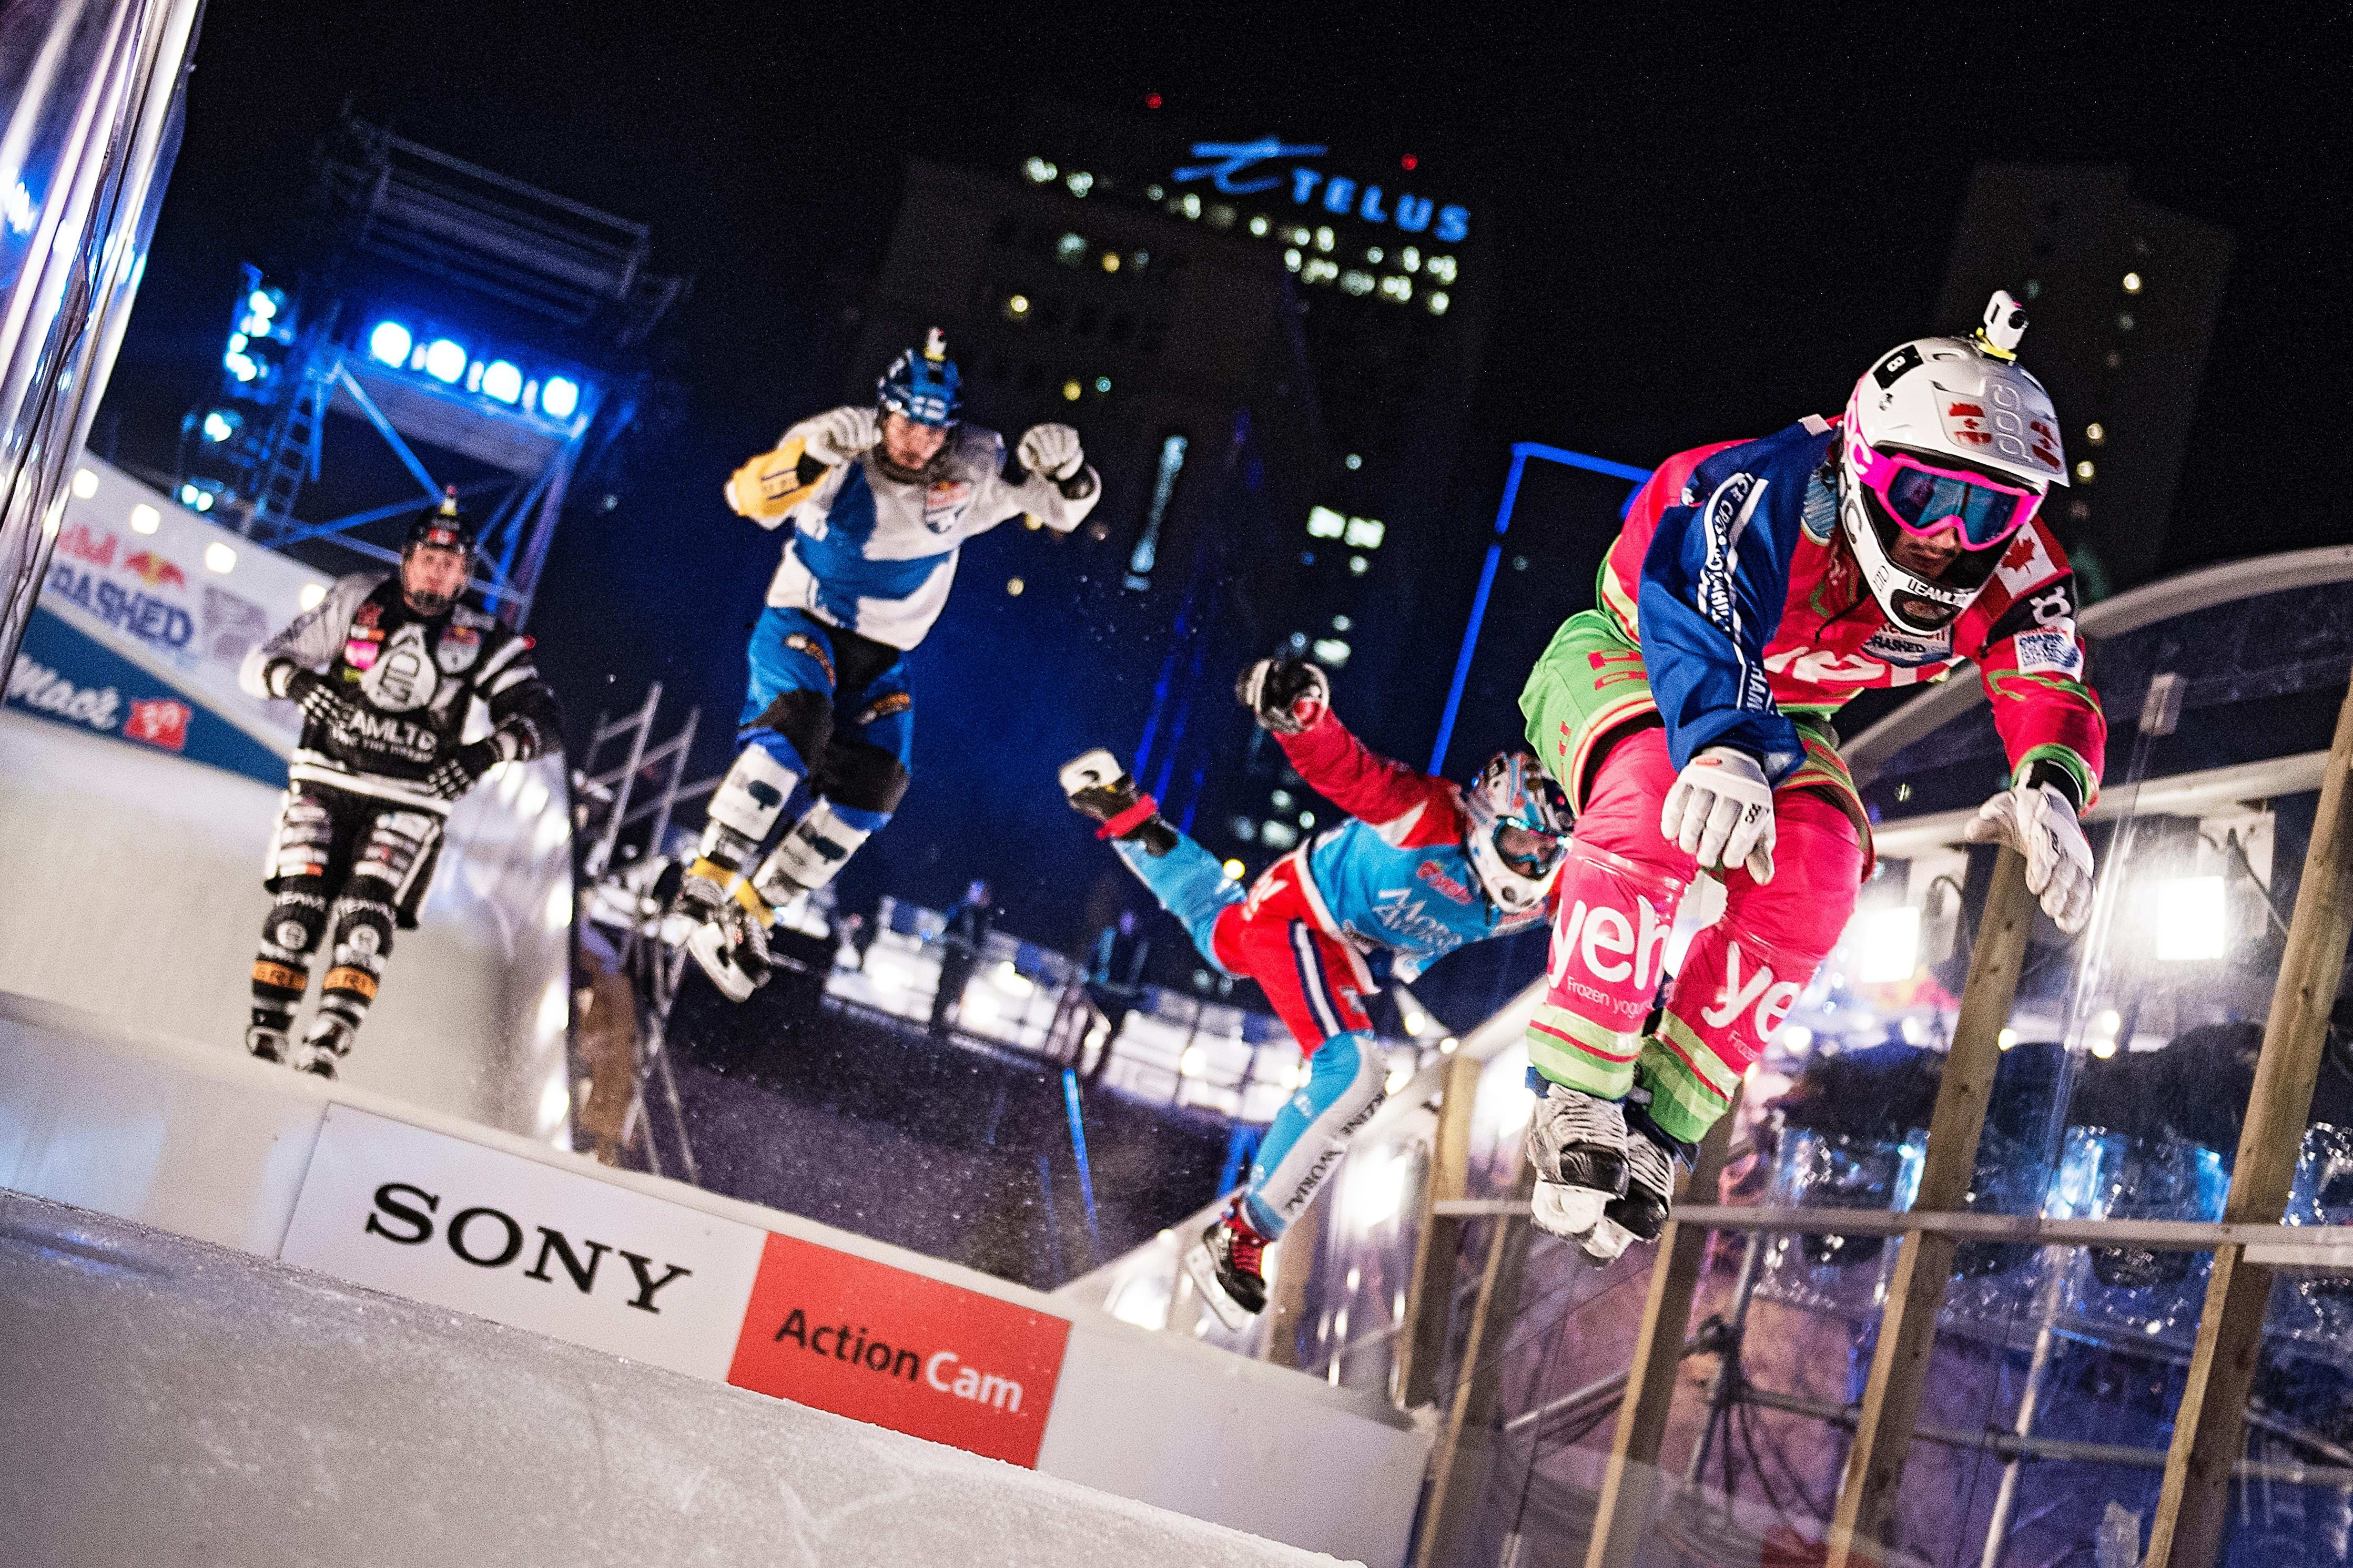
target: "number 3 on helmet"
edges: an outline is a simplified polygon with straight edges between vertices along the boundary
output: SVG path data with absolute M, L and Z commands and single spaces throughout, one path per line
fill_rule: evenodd
M 1465 846 L 1482 888 L 1497 905 L 1514 914 L 1539 908 L 1547 895 L 1566 846 L 1571 820 L 1567 800 L 1557 784 L 1543 773 L 1535 758 L 1525 751 L 1507 751 L 1492 757 L 1464 794 L 1468 823 Z

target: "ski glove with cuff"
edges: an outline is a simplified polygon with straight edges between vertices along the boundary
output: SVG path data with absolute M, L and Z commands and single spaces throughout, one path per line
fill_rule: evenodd
M 1076 475 L 1083 465 L 1083 450 L 1078 432 L 1065 424 L 1047 423 L 1032 426 L 1021 436 L 1017 445 L 1016 458 L 1025 469 L 1061 482 Z
M 804 453 L 827 467 L 839 466 L 877 444 L 880 437 L 878 419 L 873 408 L 844 405 L 818 416 L 806 422 L 804 428 Z
M 1776 835 L 1772 789 L 1757 762 L 1746 752 L 1726 745 L 1702 749 L 1681 772 L 1662 805 L 1661 837 L 1695 857 L 1702 870 L 1725 869 L 1745 864 L 1753 879 L 1760 884 L 1770 882 L 1774 875 L 1773 851 Z
M 348 725 L 358 716 L 358 707 L 334 689 L 334 683 L 318 673 L 289 661 L 281 661 L 268 673 L 267 685 L 280 695 L 296 701 L 309 719 L 331 729 Z
M 2082 931 L 2090 917 L 2094 892 L 2094 859 L 2072 802 L 2063 791 L 2051 784 L 2028 783 L 2002 792 L 1985 803 L 1964 834 L 1970 843 L 2006 843 L 2025 857 L 2027 887 L 2039 897 L 2042 907 L 2063 932 L 2072 935 Z
M 427 789 L 441 799 L 454 801 L 463 796 L 495 765 L 509 757 L 509 752 L 499 734 L 495 734 L 462 746 L 438 764 L 425 781 Z
M 1320 667 L 1310 661 L 1283 658 L 1260 660 L 1245 670 L 1236 681 L 1237 699 L 1251 709 L 1261 727 L 1276 734 L 1297 734 L 1315 724 L 1328 709 L 1330 699 L 1329 679 Z

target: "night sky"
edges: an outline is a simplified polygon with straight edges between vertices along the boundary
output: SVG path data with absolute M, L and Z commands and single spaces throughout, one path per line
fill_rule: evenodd
M 212 386 L 237 262 L 285 256 L 302 220 L 309 155 L 342 105 L 427 144 L 653 226 L 657 268 L 694 277 L 663 348 L 685 405 L 634 444 L 609 510 L 584 493 L 559 533 L 533 623 L 576 726 L 653 680 L 730 720 L 742 695 L 743 646 L 779 542 L 724 510 L 719 480 L 792 420 L 836 400 L 842 367 L 805 349 L 882 253 L 908 154 L 1010 170 L 1025 104 L 1046 98 L 1141 112 L 1147 92 L 1203 133 L 1327 142 L 1336 163 L 1377 169 L 1410 152 L 1427 180 L 1479 213 L 1493 282 L 1484 374 L 1457 471 L 1430 476 L 1465 531 L 1487 526 L 1512 440 L 1544 440 L 1642 464 L 1699 442 L 1764 433 L 1840 405 L 1863 363 L 1926 328 L 1971 168 L 1980 161 L 2126 163 L 2137 195 L 2227 228 L 2238 245 L 2168 545 L 2168 567 L 2353 537 L 2342 501 L 2324 489 L 2345 449 L 2344 130 L 2341 37 L 2221 23 L 2192 31 L 2154 13 L 1951 8 L 1945 27 L 1893 29 L 1884 8 L 1732 29 L 1690 13 L 1663 26 L 1515 5 L 1492 23 L 1458 5 L 1198 19 L 1141 7 L 1058 7 L 944 18 L 902 8 L 478 4 L 350 6 L 215 0 L 199 42 L 185 139 L 98 439 L 132 461 L 168 468 L 181 415 Z M 1360 632 L 1413 637 L 1450 658 L 1470 594 L 1438 624 Z M 919 793 L 997 759 L 918 753 Z M 959 674 L 916 656 L 918 700 L 950 700 Z M 968 551 L 961 595 L 988 585 L 987 539 Z M 915 898 L 951 897 L 959 869 L 944 859 Z M 727 746 L 715 735 L 694 771 L 717 771 Z M 1563 590 L 1581 608 L 1590 576 Z

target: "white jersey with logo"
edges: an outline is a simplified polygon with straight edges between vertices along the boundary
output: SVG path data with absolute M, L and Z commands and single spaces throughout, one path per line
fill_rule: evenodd
M 1017 484 L 1005 478 L 1005 443 L 997 432 L 965 424 L 956 427 L 921 480 L 909 482 L 889 477 L 871 450 L 826 470 L 808 497 L 765 527 L 790 521 L 794 529 L 766 598 L 771 606 L 801 609 L 826 622 L 903 650 L 917 647 L 945 606 L 962 542 L 1015 516 L 1029 512 L 1048 527 L 1066 533 L 1084 520 L 1102 490 L 1091 468 L 1087 492 L 1076 500 L 1066 498 L 1056 480 L 1029 473 Z M 809 434 L 816 422 L 808 420 L 787 430 L 785 440 Z

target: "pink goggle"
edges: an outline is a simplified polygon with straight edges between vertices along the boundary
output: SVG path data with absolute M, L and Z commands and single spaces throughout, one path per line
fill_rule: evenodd
M 1861 479 L 1907 532 L 1921 536 L 1936 534 L 1949 525 L 1957 528 L 1968 549 L 1990 547 L 2013 534 L 2035 514 L 2042 498 L 2031 491 L 1997 484 L 1981 475 L 1936 468 L 1908 454 L 1861 446 L 1865 458 Z

